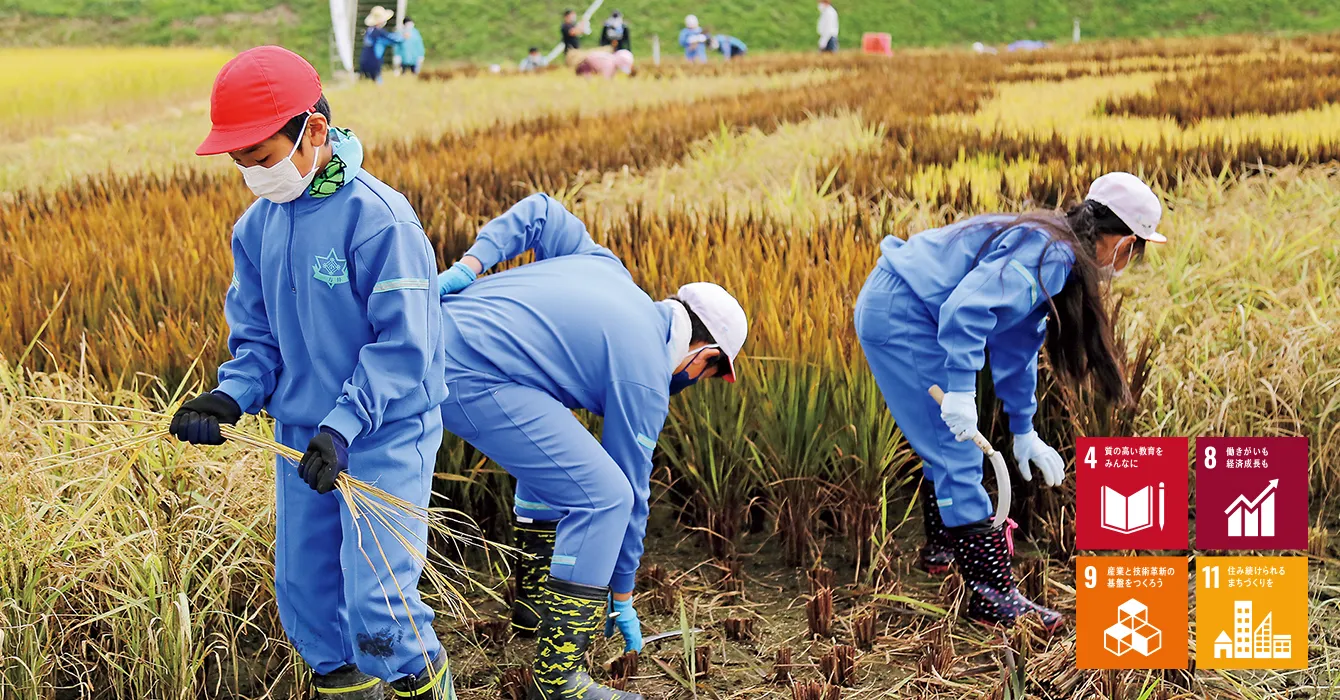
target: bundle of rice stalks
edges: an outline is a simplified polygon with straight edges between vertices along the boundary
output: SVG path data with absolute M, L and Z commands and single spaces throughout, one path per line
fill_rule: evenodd
M 463 617 L 474 611 L 465 596 L 469 589 L 485 590 L 498 597 L 462 562 L 444 555 L 442 549 L 477 549 L 488 555 L 496 547 L 510 549 L 485 540 L 469 516 L 453 509 L 421 507 L 343 472 L 336 478 L 336 492 L 350 513 L 355 530 L 358 549 L 373 572 L 392 571 L 387 547 L 401 547 L 422 570 L 433 600 L 453 616 Z M 78 431 L 95 425 L 109 432 L 114 429 L 121 435 L 41 457 L 37 462 L 45 469 L 67 470 L 71 466 L 117 454 L 134 454 L 172 440 L 167 430 L 172 414 L 144 408 L 112 405 L 91 399 L 83 400 L 35 396 L 29 400 L 66 408 L 86 414 L 81 417 L 46 421 L 48 427 L 68 432 L 72 442 L 79 438 Z M 295 468 L 304 453 L 244 427 L 223 425 L 220 432 L 227 441 L 282 458 Z M 391 580 L 395 590 L 388 590 L 383 582 L 382 594 L 393 618 L 399 609 L 404 609 L 416 631 L 418 627 L 406 603 L 406 593 L 395 576 L 378 577 Z M 416 525 L 425 525 L 434 547 L 418 533 Z

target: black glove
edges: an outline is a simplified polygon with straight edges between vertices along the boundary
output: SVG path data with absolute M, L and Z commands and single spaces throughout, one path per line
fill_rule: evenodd
M 212 392 L 199 395 L 183 404 L 174 415 L 168 432 L 181 441 L 199 445 L 220 445 L 226 440 L 221 435 L 220 424 L 234 425 L 242 417 L 242 410 L 232 398 L 223 393 Z
M 322 427 L 317 435 L 312 438 L 299 466 L 300 477 L 312 488 L 322 495 L 335 489 L 337 476 L 348 469 L 348 446 L 343 436 L 331 429 Z

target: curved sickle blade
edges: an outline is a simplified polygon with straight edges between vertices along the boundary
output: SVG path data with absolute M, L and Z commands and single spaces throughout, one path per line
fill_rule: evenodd
M 1008 516 L 1012 500 L 1012 494 L 1010 477 L 1004 461 L 1003 455 L 996 451 L 984 435 L 979 431 L 972 436 L 972 441 L 987 457 L 992 465 L 996 477 L 998 489 L 995 512 L 992 522 L 993 528 L 999 528 L 1004 524 Z M 944 391 L 937 385 L 932 385 L 928 392 L 938 404 L 942 404 L 944 397 Z

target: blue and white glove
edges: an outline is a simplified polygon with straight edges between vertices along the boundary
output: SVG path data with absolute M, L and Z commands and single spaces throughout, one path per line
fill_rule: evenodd
M 439 291 L 440 297 L 456 293 L 464 289 L 477 279 L 477 275 L 467 264 L 458 261 L 438 276 Z
M 978 416 L 975 392 L 948 392 L 944 396 L 941 406 L 941 417 L 959 442 L 970 440 L 978 430 Z
M 611 597 L 610 602 L 611 615 L 606 620 L 605 637 L 612 637 L 616 627 L 625 639 L 625 652 L 633 651 L 641 653 L 643 646 L 643 637 L 639 619 L 631 598 L 623 601 L 616 600 Z
M 1037 466 L 1042 475 L 1045 484 L 1050 487 L 1058 486 L 1065 479 L 1065 462 L 1056 450 L 1043 442 L 1034 430 L 1024 434 L 1015 434 L 1013 442 L 1013 452 L 1019 472 L 1024 481 L 1031 481 L 1032 475 L 1030 461 Z

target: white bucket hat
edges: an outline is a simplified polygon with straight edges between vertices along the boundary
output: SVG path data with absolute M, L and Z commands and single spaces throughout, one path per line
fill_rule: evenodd
M 736 377 L 735 362 L 747 338 L 748 330 L 747 316 L 738 301 L 722 287 L 714 283 L 696 282 L 680 287 L 675 296 L 690 308 L 712 336 L 716 344 L 727 356 L 729 371 L 723 378 L 733 383 Z
M 369 12 L 364 21 L 365 25 L 369 27 L 381 26 L 390 20 L 394 15 L 394 11 L 389 10 L 382 6 L 374 6 Z
M 1168 239 L 1156 230 L 1162 215 L 1162 205 L 1157 195 L 1138 177 L 1126 172 L 1113 172 L 1101 176 L 1092 183 L 1086 198 L 1104 205 L 1126 224 L 1137 237 L 1150 242 L 1163 243 Z
M 685 17 L 685 27 L 692 29 L 697 28 L 699 24 L 698 18 L 694 15 L 690 14 Z

